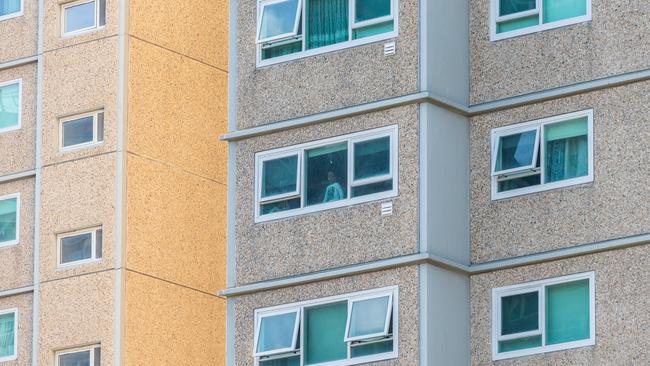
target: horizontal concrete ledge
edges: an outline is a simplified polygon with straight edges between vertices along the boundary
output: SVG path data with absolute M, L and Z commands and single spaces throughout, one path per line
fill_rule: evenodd
M 7 290 L 4 290 L 0 291 L 0 298 L 8 297 L 33 292 L 34 288 L 34 286 L 28 286 L 24 287 Z
M 640 235 L 614 239 L 541 253 L 476 264 L 468 265 L 427 253 L 415 254 L 344 267 L 313 273 L 255 283 L 227 289 L 219 292 L 219 296 L 228 297 L 234 297 L 254 293 L 299 285 L 343 277 L 420 264 L 429 264 L 452 271 L 461 273 L 469 276 L 552 261 L 602 252 L 627 248 L 650 243 L 650 233 Z
M 0 183 L 3 183 L 21 179 L 34 176 L 36 175 L 36 171 L 34 170 L 28 170 L 30 171 L 25 171 L 11 174 L 3 176 L 0 176 Z
M 254 137 L 307 126 L 406 105 L 421 103 L 429 103 L 467 117 L 471 117 L 506 109 L 513 108 L 607 88 L 643 81 L 650 80 L 650 69 L 612 76 L 599 79 L 532 93 L 469 106 L 466 106 L 436 94 L 426 91 L 373 102 L 310 115 L 298 118 L 281 121 L 237 131 L 230 132 L 220 137 L 223 141 L 236 141 Z
M 10 61 L 2 63 L 0 63 L 0 70 L 8 69 L 11 68 L 31 63 L 37 62 L 38 60 L 38 56 L 32 56 L 24 58 L 23 58 Z

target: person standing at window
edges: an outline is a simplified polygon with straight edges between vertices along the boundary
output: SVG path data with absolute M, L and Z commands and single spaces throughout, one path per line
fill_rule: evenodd
M 338 183 L 336 174 L 333 171 L 329 171 L 327 177 L 329 184 L 326 189 L 324 195 L 323 203 L 341 200 L 345 198 L 345 195 L 342 187 L 340 183 Z

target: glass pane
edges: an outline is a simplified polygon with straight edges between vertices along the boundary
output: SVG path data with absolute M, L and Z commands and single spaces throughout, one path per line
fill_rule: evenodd
M 300 356 L 295 356 L 291 357 L 280 359 L 261 361 L 259 362 L 259 366 L 300 366 Z
M 307 0 L 307 48 L 311 49 L 347 41 L 349 40 L 348 25 L 349 16 L 348 15 L 348 4 L 349 0 Z
M 90 28 L 95 26 L 95 1 L 90 1 L 92 2 L 72 6 L 65 9 L 65 31 L 66 33 L 84 29 Z
M 499 15 L 502 16 L 508 15 L 525 11 L 532 10 L 536 8 L 536 0 L 499 0 Z
M 519 18 L 508 21 L 501 22 L 497 24 L 497 33 L 502 33 L 530 27 L 539 25 L 539 15 L 533 15 L 527 17 Z
M 102 258 L 103 244 L 103 231 L 102 229 L 98 229 L 97 231 L 96 229 L 96 250 L 95 257 L 98 258 Z
M 276 46 L 262 49 L 262 59 L 264 60 L 268 59 L 282 56 L 302 51 L 302 41 L 297 41 L 299 42 L 295 42 L 283 45 Z
M 545 179 L 547 183 L 569 179 L 588 175 L 589 162 L 588 159 L 588 121 L 586 117 L 585 118 L 567 122 L 549 125 L 545 127 Z
M 588 279 L 546 287 L 546 342 L 548 345 L 586 339 L 590 338 L 590 304 L 589 281 Z
M 385 332 L 385 323 L 388 311 L 389 296 L 353 302 L 350 323 L 349 337 L 355 337 L 381 333 Z
M 67 263 L 92 258 L 92 237 L 91 233 L 84 234 L 68 237 L 61 239 L 61 263 Z
M 68 147 L 86 143 L 89 143 L 93 142 L 93 134 L 94 116 L 89 116 L 63 123 L 63 147 Z
M 393 179 L 385 181 L 354 187 L 352 189 L 352 196 L 356 197 L 389 191 L 393 189 Z
M 94 366 L 101 366 L 101 347 L 96 347 L 94 350 Z
M 355 21 L 360 22 L 377 18 L 385 16 L 389 16 L 391 12 L 391 0 L 356 0 L 355 13 Z
M 381 353 L 392 352 L 393 350 L 393 340 L 389 340 L 387 341 L 355 346 L 351 348 L 351 357 L 359 357 L 377 354 Z
M 336 201 L 347 198 L 347 174 L 348 166 L 347 161 L 348 155 L 347 142 L 341 143 L 307 151 L 306 156 L 305 168 L 306 174 L 306 193 L 307 205 L 311 205 Z
M 587 0 L 544 0 L 543 7 L 543 22 L 547 23 L 587 15 Z
M 498 145 L 497 159 L 496 161 L 495 172 L 518 168 L 532 165 L 533 162 L 537 130 L 534 130 L 500 137 Z
M 353 39 L 358 39 L 372 36 L 385 33 L 392 32 L 394 29 L 394 23 L 391 19 L 391 21 L 372 25 L 360 28 L 353 30 Z
M 0 129 L 16 126 L 18 125 L 20 109 L 19 83 L 15 83 L 6 86 L 0 87 Z
M 20 12 L 21 10 L 21 0 L 0 0 L 0 17 L 11 14 Z
M 317 307 L 305 309 L 305 322 L 304 326 L 305 330 L 304 342 L 305 350 L 305 364 L 312 364 L 343 359 L 347 359 L 347 344 L 344 339 L 347 316 L 347 302 L 340 302 Z
M 502 192 L 512 190 L 533 186 L 541 184 L 541 174 L 533 174 L 535 175 L 530 175 L 498 182 L 498 192 Z
M 266 215 L 278 212 L 290 210 L 300 208 L 300 198 L 293 199 L 265 204 L 261 205 L 261 215 Z
M 104 113 L 102 112 L 97 114 L 97 141 L 102 142 L 104 139 Z
M 59 366 L 90 366 L 90 350 L 85 351 L 61 355 L 59 355 Z
M 507 296 L 501 298 L 501 335 L 507 335 L 536 330 L 539 328 L 538 299 L 538 291 L 529 293 Z
M 390 174 L 390 137 L 386 136 L 378 139 L 355 143 L 354 152 L 354 179 L 357 180 Z
M 14 344 L 15 338 L 14 334 L 15 318 L 15 314 L 12 313 L 8 314 L 0 315 L 0 357 L 6 357 L 14 355 Z
M 103 26 L 106 25 L 106 0 L 99 0 L 99 26 Z
M 298 313 L 289 313 L 279 315 L 266 317 L 262 318 L 258 338 L 257 352 L 263 352 L 294 347 L 293 340 L 296 318 Z
M 541 347 L 542 343 L 541 335 L 537 335 L 539 336 L 535 336 L 505 341 L 499 341 L 499 352 L 507 352 L 530 348 Z
M 12 241 L 16 240 L 17 236 L 17 212 L 18 198 L 11 198 L 11 199 L 0 200 L 0 243 Z
M 294 155 L 277 159 L 264 161 L 262 171 L 262 178 L 261 197 L 263 198 L 297 191 L 297 168 L 298 156 Z
M 261 20 L 260 31 L 260 39 L 264 39 L 281 35 L 294 32 L 298 4 L 298 0 L 289 0 L 264 6 Z

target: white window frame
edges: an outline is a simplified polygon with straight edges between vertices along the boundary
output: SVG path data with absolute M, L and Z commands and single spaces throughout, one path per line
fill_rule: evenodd
M 494 146 L 492 160 L 492 175 L 495 176 L 504 175 L 521 172 L 529 170 L 534 170 L 536 165 L 540 150 L 540 144 L 541 126 L 524 126 L 519 128 L 508 129 L 496 132 L 493 137 L 494 141 Z M 536 132 L 534 149 L 531 164 L 525 166 L 497 171 L 496 168 L 499 151 L 499 147 L 500 139 L 504 137 L 520 133 L 524 133 L 534 131 Z
M 300 307 L 295 307 L 297 308 L 284 309 L 273 312 L 265 313 L 256 318 L 254 348 L 254 357 L 271 356 L 297 351 L 298 341 L 298 332 L 300 321 Z M 287 348 L 268 351 L 260 352 L 257 351 L 261 327 L 261 323 L 264 318 L 287 314 L 291 314 L 291 313 L 295 314 L 295 320 L 292 338 L 292 346 Z
M 60 366 L 60 359 L 59 361 L 60 356 L 70 354 L 79 353 L 89 351 L 90 356 L 89 361 L 90 365 L 93 366 L 95 365 L 95 349 L 100 348 L 101 353 L 101 344 L 94 344 L 92 345 L 74 348 L 60 350 L 55 352 L 55 366 Z
M 490 15 L 490 41 L 497 41 L 520 36 L 544 31 L 576 24 L 592 20 L 592 9 L 591 0 L 586 0 L 586 14 L 582 16 L 576 17 L 548 23 L 542 23 L 543 19 L 543 0 L 536 0 L 536 9 L 525 11 L 504 16 L 499 16 L 500 12 L 500 0 L 491 0 Z M 538 14 L 539 18 L 539 25 L 501 33 L 497 33 L 497 23 L 530 16 Z
M 595 345 L 595 272 L 589 272 L 576 274 L 498 288 L 492 289 L 492 359 L 493 361 L 570 349 L 591 346 Z M 583 280 L 589 280 L 590 312 L 590 338 L 587 339 L 545 346 L 545 320 L 546 316 L 545 299 L 545 288 L 550 286 Z M 534 292 L 538 290 L 539 298 L 539 332 L 534 331 L 505 336 L 501 336 L 501 298 L 513 295 Z M 535 335 L 541 335 L 543 345 L 539 347 L 500 353 L 498 349 L 498 342 L 504 340 L 521 338 Z
M 337 208 L 395 197 L 398 195 L 399 163 L 399 157 L 398 125 L 389 126 L 325 139 L 293 146 L 257 153 L 255 157 L 255 197 L 254 202 L 255 222 L 259 223 Z M 305 198 L 306 194 L 305 190 L 304 173 L 302 168 L 304 161 L 305 151 L 342 142 L 347 142 L 348 160 L 348 183 L 347 190 L 349 198 L 331 202 L 318 204 L 310 206 L 306 206 Z M 285 195 L 261 199 L 262 161 L 275 159 L 296 154 L 299 156 L 299 165 L 298 177 L 300 192 L 295 198 L 301 198 L 300 208 L 264 215 L 261 215 L 261 204 L 280 200 Z M 386 137 L 390 135 L 390 168 L 391 176 L 386 175 L 378 178 L 386 178 L 378 181 L 393 179 L 393 189 L 383 192 L 356 197 L 352 197 L 352 188 L 364 184 L 371 184 L 377 178 L 374 177 L 353 182 L 354 162 L 353 149 L 354 143 Z M 293 196 L 288 194 L 283 200 Z
M 57 241 L 57 268 L 64 268 L 80 266 L 81 265 L 101 261 L 103 256 L 101 257 L 97 257 L 97 231 L 102 229 L 102 236 L 103 234 L 103 230 L 102 226 L 97 226 L 93 227 L 59 234 L 56 239 Z M 71 262 L 62 263 L 62 239 L 76 236 L 84 234 L 91 234 L 91 250 L 92 254 L 90 258 Z
M 98 140 L 99 132 L 98 128 L 99 118 L 99 114 L 104 113 L 104 109 L 90 112 L 73 115 L 64 117 L 59 119 L 59 151 L 63 153 L 87 148 L 92 147 L 103 144 L 105 140 Z M 89 142 L 64 147 L 64 132 L 63 125 L 68 122 L 91 116 L 93 117 L 93 140 Z M 104 116 L 104 127 L 105 125 L 105 114 Z
M 7 194 L 9 195 L 0 196 L 0 201 L 8 200 L 9 199 L 16 198 L 16 239 L 14 240 L 4 242 L 0 242 L 0 248 L 19 244 L 20 240 L 20 218 L 21 204 L 20 193 Z
M 23 97 L 23 85 L 22 78 L 18 78 L 10 81 L 0 82 L 0 88 L 15 84 L 18 84 L 18 88 L 19 98 L 18 102 L 19 106 L 18 111 L 18 121 L 17 125 L 4 128 L 0 128 L 0 133 L 2 133 L 19 130 L 22 128 L 22 119 Z
M 278 201 L 282 201 L 294 198 L 300 198 L 302 190 L 301 185 L 302 181 L 301 177 L 302 173 L 302 154 L 297 150 L 278 152 L 277 154 L 272 154 L 266 155 L 260 158 L 259 163 L 260 164 L 259 179 L 257 182 L 258 202 L 261 204 L 266 204 Z M 296 179 L 296 189 L 295 191 L 278 194 L 272 196 L 262 197 L 262 188 L 263 168 L 265 162 L 293 156 L 297 156 Z
M 18 359 L 18 332 L 19 310 L 16 308 L 10 308 L 12 309 L 0 310 L 0 315 L 13 314 L 14 316 L 14 327 L 13 331 L 14 339 L 14 345 L 13 354 L 10 356 L 0 357 L 0 362 L 6 362 Z
M 348 41 L 313 49 L 306 49 L 307 30 L 305 21 L 302 22 L 302 51 L 269 59 L 262 60 L 262 43 L 257 42 L 257 48 L 256 65 L 258 68 L 286 62 L 350 48 L 362 45 L 384 41 L 398 37 L 399 33 L 399 23 L 398 0 L 391 0 L 391 18 L 383 17 L 377 19 L 384 19 L 382 23 L 392 19 L 394 23 L 392 32 L 388 32 L 358 39 L 352 39 L 353 30 L 361 27 L 379 23 L 373 23 L 376 19 L 371 20 L 353 25 L 354 0 L 349 0 L 349 20 L 348 29 L 350 40 Z M 299 19 L 306 17 L 306 0 L 301 0 L 301 10 Z M 257 6 L 258 10 L 257 29 L 256 36 L 258 36 L 260 23 L 260 5 L 264 0 L 258 0 Z M 256 37 L 256 41 L 260 38 Z
M 298 29 L 301 17 L 302 7 L 302 0 L 298 0 L 294 25 L 292 32 L 287 33 L 262 39 L 260 39 L 262 18 L 263 13 L 266 6 L 278 4 L 279 3 L 291 1 L 292 0 L 266 0 L 258 2 L 257 29 L 256 40 L 257 44 L 262 44 L 275 41 L 280 40 L 287 38 L 297 37 L 298 33 Z
M 24 15 L 24 0 L 20 0 L 20 9 L 18 12 L 7 14 L 3 16 L 0 16 L 0 21 L 3 21 L 14 18 Z
M 359 297 L 352 299 L 348 300 L 348 316 L 346 326 L 344 342 L 352 342 L 368 340 L 372 340 L 373 338 L 384 337 L 388 335 L 390 326 L 390 322 L 392 311 L 393 294 L 391 293 L 389 294 L 385 294 L 377 295 L 377 294 Z M 352 310 L 355 303 L 361 301 L 382 298 L 384 297 L 388 297 L 388 302 L 386 316 L 384 323 L 384 329 L 382 332 L 366 335 L 351 337 L 349 335 L 352 318 Z
M 593 126 L 593 109 L 579 111 L 541 119 L 493 129 L 491 133 L 491 200 L 498 200 L 571 186 L 593 182 L 594 181 Z M 545 131 L 544 126 L 567 121 L 583 117 L 588 117 L 588 175 L 549 183 L 544 183 L 545 175 L 545 150 L 544 135 Z M 499 137 L 518 133 L 539 126 L 539 132 L 537 138 L 539 145 L 538 151 L 540 163 L 539 171 L 540 177 L 540 184 L 535 186 L 526 187 L 502 192 L 498 192 L 498 183 L 499 177 L 505 173 L 500 172 L 494 173 L 496 161 Z M 537 169 L 528 169 L 532 172 L 537 172 Z M 517 171 L 526 169 L 517 167 Z
M 392 331 L 392 338 L 386 338 L 378 341 L 393 340 L 393 351 L 366 356 L 351 358 L 351 348 L 355 346 L 352 342 L 346 341 L 348 345 L 348 358 L 344 360 L 340 360 L 315 364 L 311 364 L 308 366 L 348 366 L 369 363 L 398 358 L 399 354 L 399 344 L 398 340 L 399 332 L 398 326 L 399 322 L 398 313 L 399 315 L 399 286 L 390 286 L 387 287 L 334 296 L 297 303 L 264 308 L 255 310 L 255 322 L 254 335 L 257 340 L 261 318 L 273 313 L 277 314 L 282 311 L 289 312 L 292 310 L 299 310 L 300 324 L 304 324 L 305 309 L 316 307 L 323 305 L 345 301 L 348 301 L 348 319 L 351 306 L 351 301 L 362 299 L 391 296 Z M 295 351 L 295 356 L 300 355 L 300 365 L 304 365 L 304 327 L 299 326 L 300 330 L 298 337 L 299 346 Z M 261 358 L 254 355 L 255 362 L 255 366 L 259 366 Z M 364 344 L 372 343 L 374 342 L 361 343 Z
M 66 3 L 61 5 L 61 33 L 63 37 L 75 36 L 81 34 L 87 33 L 104 28 L 106 25 L 99 25 L 100 21 L 99 17 L 100 15 L 100 2 L 97 0 L 79 0 Z M 95 12 L 94 25 L 89 27 L 84 28 L 68 32 L 66 32 L 66 9 L 88 3 L 95 3 Z

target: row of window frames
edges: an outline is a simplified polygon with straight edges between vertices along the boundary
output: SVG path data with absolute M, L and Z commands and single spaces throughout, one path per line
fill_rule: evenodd
M 18 309 L 10 309 L 8 310 L 0 311 L 0 362 L 3 362 L 17 359 L 18 341 Z M 97 366 L 101 365 L 101 346 L 98 344 L 95 345 L 57 351 L 55 354 L 56 366 L 77 366 L 82 365 Z
M 92 112 L 61 118 L 59 124 L 59 133 L 60 139 L 59 146 L 61 151 L 72 150 L 103 142 L 104 138 L 104 114 L 103 110 L 99 110 Z M 21 127 L 21 117 L 22 83 L 21 79 L 0 84 L 0 132 L 6 132 L 16 130 Z
M 85 32 L 105 26 L 106 22 L 106 0 L 81 0 L 67 3 L 61 5 L 62 21 L 62 35 L 67 36 Z M 2 0 L 0 3 L 0 21 L 22 15 L 23 13 L 24 0 Z
M 102 259 L 103 241 L 103 231 L 101 227 L 97 227 L 58 235 L 57 238 L 57 259 L 58 266 L 65 266 L 76 265 L 87 262 Z M 20 194 L 7 195 L 9 196 L 0 197 L 0 246 L 4 246 L 17 244 L 19 240 L 20 214 Z

